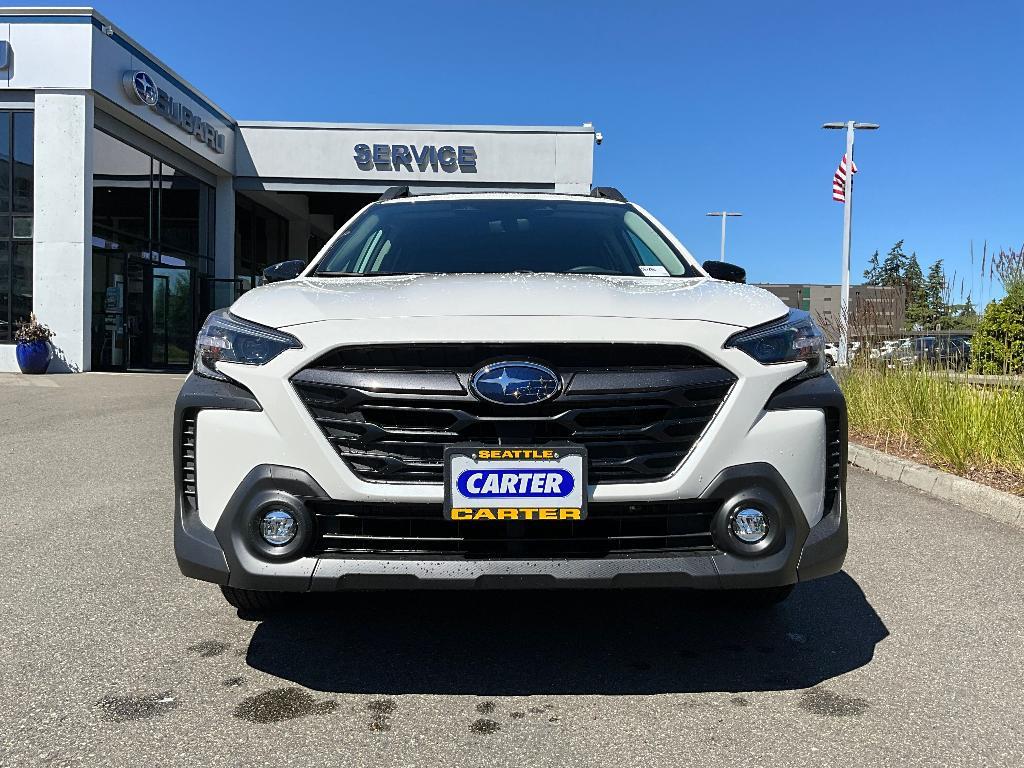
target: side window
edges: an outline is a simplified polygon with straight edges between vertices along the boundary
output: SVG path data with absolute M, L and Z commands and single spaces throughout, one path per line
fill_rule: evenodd
M 340 240 L 333 246 L 332 252 L 326 255 L 316 271 L 347 272 L 357 271 L 360 265 L 366 265 L 374 254 L 374 248 L 382 238 L 383 234 L 380 218 L 375 214 L 370 214 L 356 224 L 353 230 L 343 233 Z
M 663 266 L 670 275 L 677 276 L 687 275 L 690 271 L 661 235 L 645 220 L 632 210 L 627 210 L 623 219 L 630 241 L 641 245 L 634 246 L 644 265 Z
M 640 264 L 651 266 L 663 266 L 661 262 L 650 248 L 632 231 L 628 231 L 627 235 L 633 247 L 640 259 Z

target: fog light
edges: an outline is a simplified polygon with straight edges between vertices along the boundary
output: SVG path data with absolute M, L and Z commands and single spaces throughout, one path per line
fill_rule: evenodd
M 765 538 L 768 533 L 768 518 L 762 511 L 752 508 L 741 508 L 733 514 L 731 521 L 731 532 L 738 540 L 746 544 L 756 544 Z
M 293 514 L 288 510 L 280 508 L 270 510 L 264 514 L 259 523 L 259 530 L 262 537 L 267 543 L 276 546 L 286 545 L 294 539 L 298 530 L 298 524 Z

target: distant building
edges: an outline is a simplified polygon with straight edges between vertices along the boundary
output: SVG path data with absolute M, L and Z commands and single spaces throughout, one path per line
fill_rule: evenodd
M 873 337 L 894 335 L 902 332 L 905 324 L 905 290 L 901 287 L 886 287 L 863 285 L 852 285 L 850 291 L 850 333 L 852 337 L 869 336 Z M 759 284 L 758 286 L 776 295 L 788 306 L 808 311 L 833 341 L 837 338 L 839 329 L 841 286 L 834 284 Z

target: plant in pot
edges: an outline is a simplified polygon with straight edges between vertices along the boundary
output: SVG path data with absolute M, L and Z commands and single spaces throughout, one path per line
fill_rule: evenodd
M 15 332 L 16 350 L 16 356 L 19 367 L 24 374 L 41 374 L 46 372 L 51 354 L 50 339 L 54 334 L 48 327 L 38 321 L 33 312 L 28 322 L 21 324 Z

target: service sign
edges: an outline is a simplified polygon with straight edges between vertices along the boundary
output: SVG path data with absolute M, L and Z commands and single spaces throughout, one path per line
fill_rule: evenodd
M 499 446 L 459 446 L 447 448 L 445 452 L 445 518 L 454 521 L 472 521 L 484 524 L 490 521 L 523 521 L 541 524 L 554 521 L 577 521 L 585 519 L 587 491 L 586 472 L 586 451 L 582 446 L 567 446 L 531 447 Z

